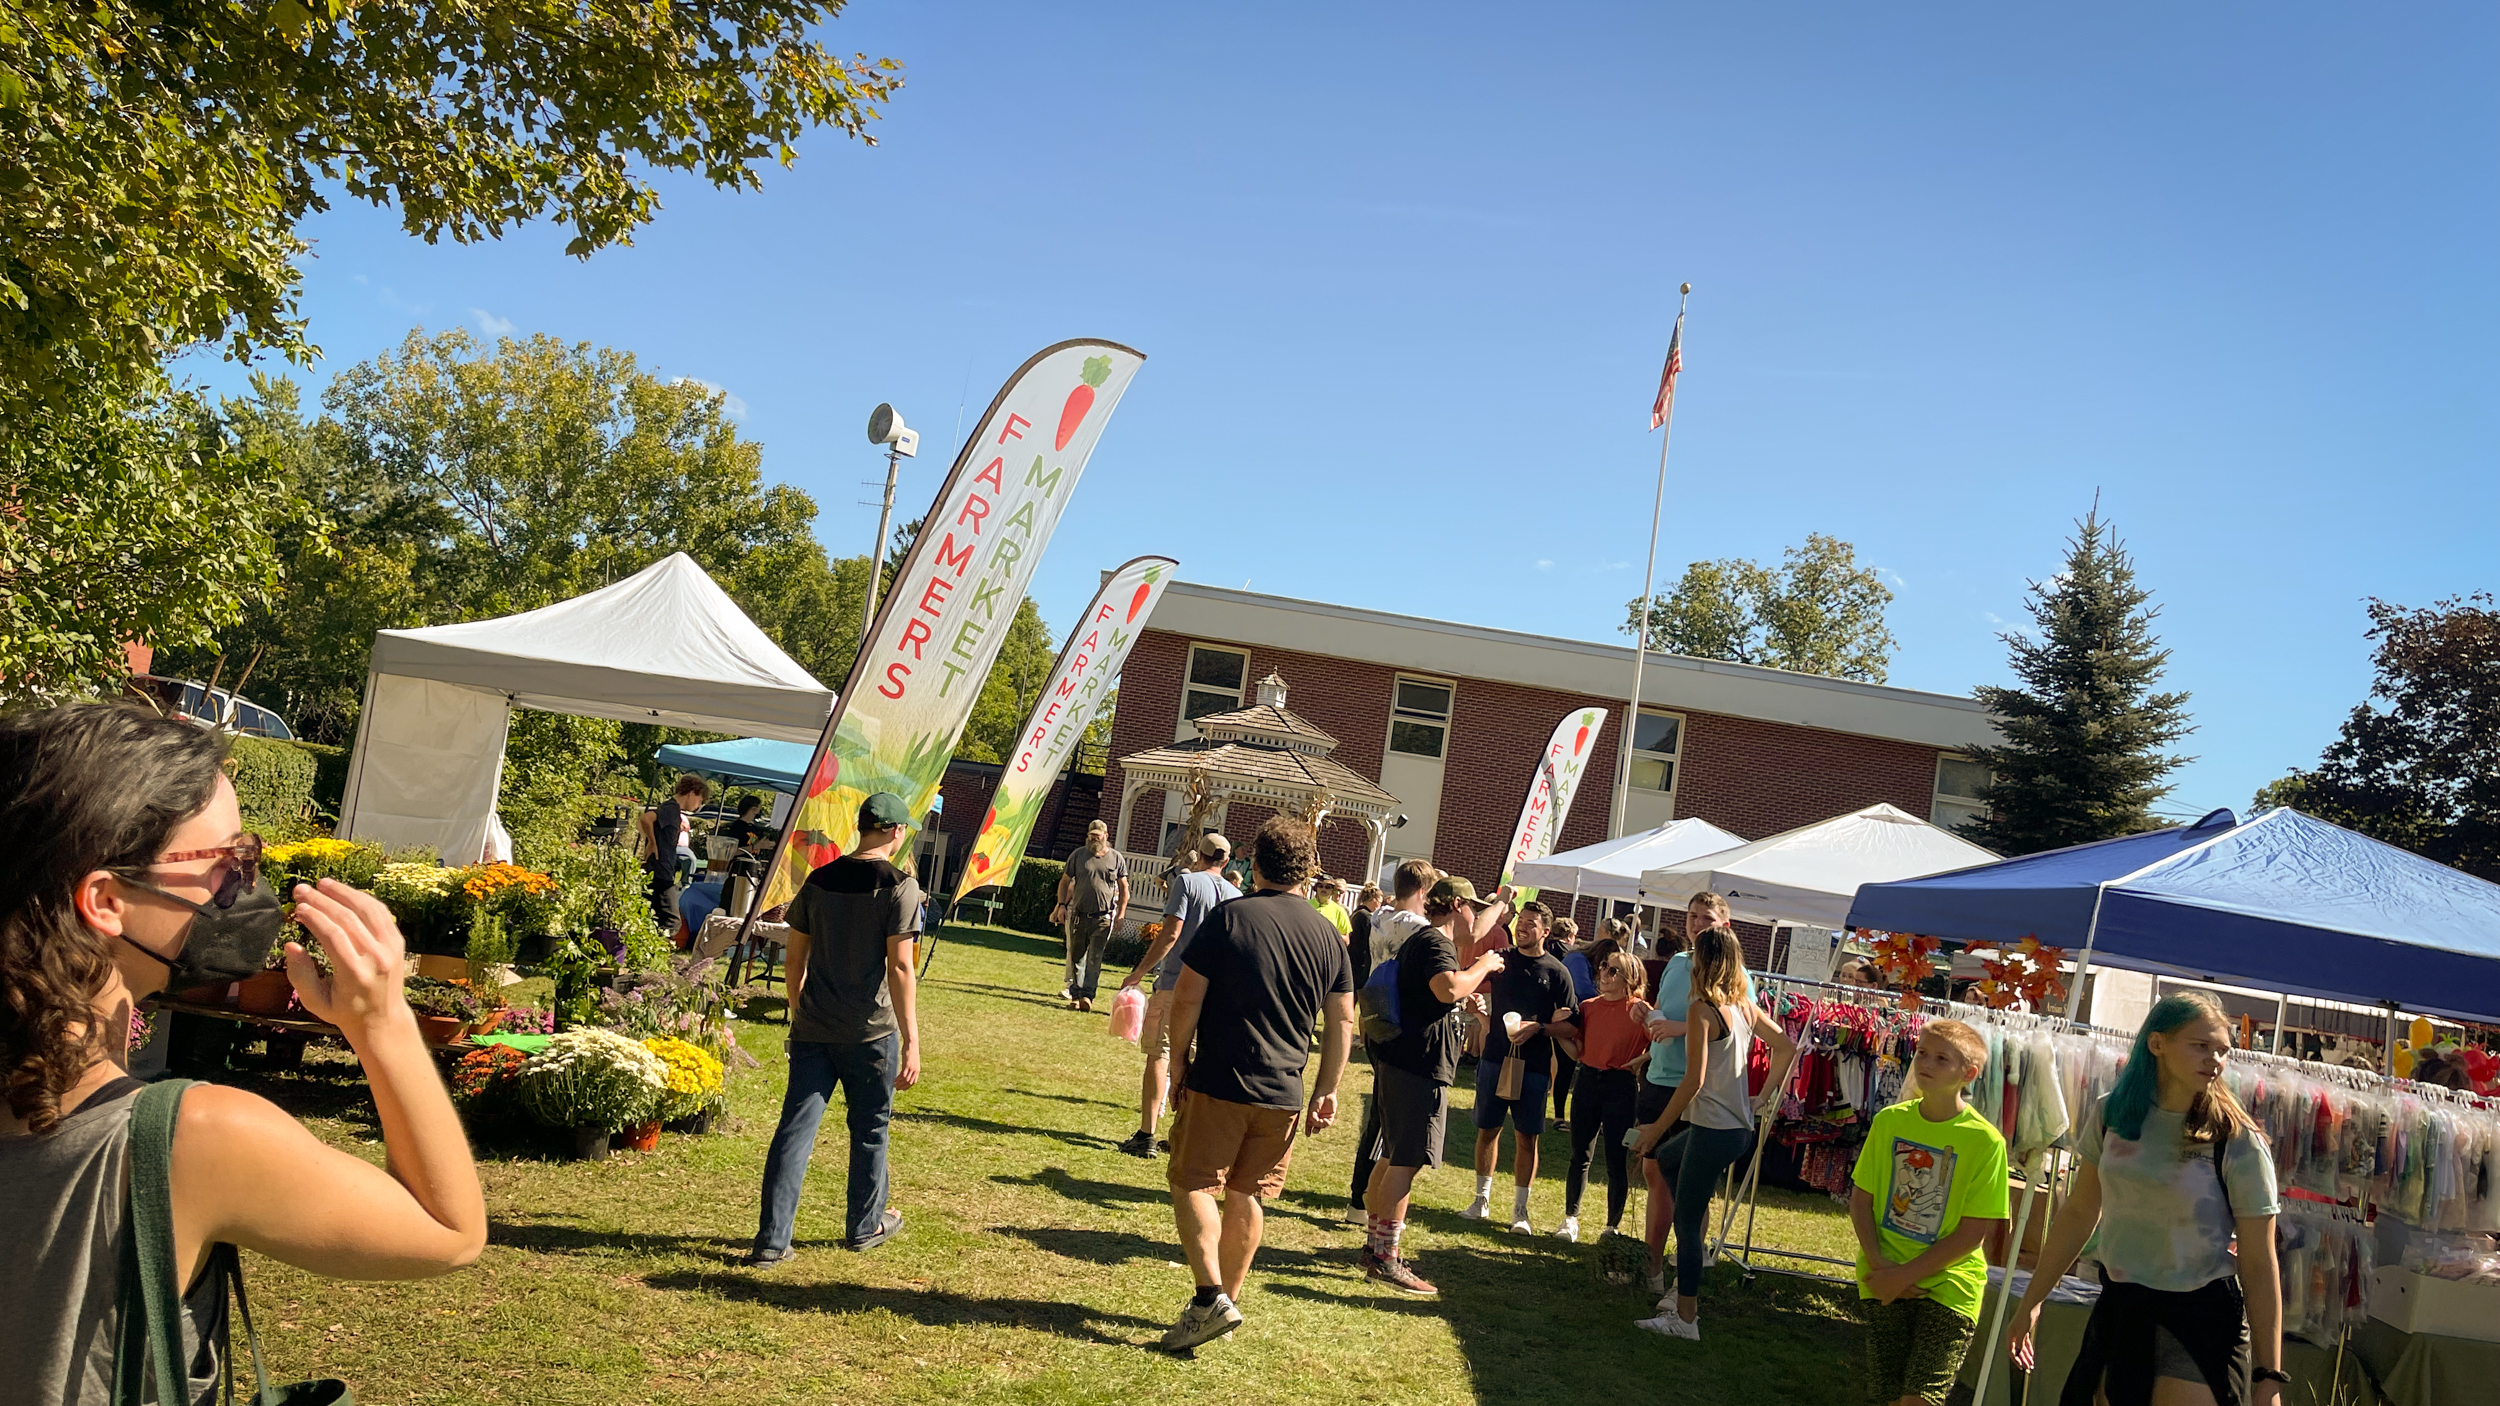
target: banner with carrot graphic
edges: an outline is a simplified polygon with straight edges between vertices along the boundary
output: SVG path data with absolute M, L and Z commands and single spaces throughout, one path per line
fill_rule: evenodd
M 1031 576 L 1120 397 L 1146 358 L 1134 349 L 1103 341 L 1077 339 L 1044 349 L 1011 375 L 966 441 L 882 604 L 816 751 L 761 900 L 767 906 L 787 902 L 810 872 L 854 847 L 858 807 L 868 795 L 884 790 L 900 796 L 915 817 L 925 817 Z
M 1038 697 L 1004 769 L 959 883 L 956 900 L 977 888 L 1011 883 L 1043 806 L 1062 767 L 1111 692 L 1126 657 L 1177 567 L 1175 559 L 1142 555 L 1112 572 L 1069 634 L 1045 689 Z
M 1604 709 L 1580 709 L 1562 718 L 1540 757 L 1515 831 L 1505 855 L 1499 882 L 1508 884 L 1519 865 L 1552 854 L 1606 713 Z M 1517 896 L 1520 903 L 1536 897 L 1537 889 L 1525 889 Z

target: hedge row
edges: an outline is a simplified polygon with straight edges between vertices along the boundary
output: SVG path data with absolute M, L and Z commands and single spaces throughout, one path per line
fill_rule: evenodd
M 1058 935 L 1061 929 L 1050 920 L 1064 866 L 1060 861 L 1028 857 L 1021 862 L 1011 889 L 1004 902 L 1000 916 L 1003 925 L 1016 930 L 1045 935 Z
M 239 735 L 232 740 L 229 771 L 245 824 L 249 829 L 285 833 L 302 822 L 313 805 L 318 766 L 314 754 L 290 742 Z

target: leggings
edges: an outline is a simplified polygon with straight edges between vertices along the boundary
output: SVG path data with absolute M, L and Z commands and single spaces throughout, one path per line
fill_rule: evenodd
M 1553 1119 L 1565 1122 L 1568 1118 L 1567 1102 L 1575 1083 L 1575 1079 L 1581 1066 L 1557 1044 L 1553 1050 L 1551 1089 L 1553 1104 Z
M 1594 1151 L 1602 1145 L 1606 1162 L 1608 1227 L 1620 1224 L 1630 1186 L 1625 1135 L 1634 1124 L 1637 1072 L 1582 1067 L 1577 1077 L 1575 1103 L 1571 1119 L 1572 1148 L 1566 1187 L 1566 1215 L 1577 1217 Z
M 1662 1173 L 1673 1188 L 1677 1291 L 1680 1297 L 1697 1297 L 1702 1277 L 1709 1208 L 1718 1180 L 1727 1169 L 1746 1155 L 1751 1143 L 1751 1128 L 1721 1129 L 1698 1127 L 1687 1122 L 1653 1151 Z

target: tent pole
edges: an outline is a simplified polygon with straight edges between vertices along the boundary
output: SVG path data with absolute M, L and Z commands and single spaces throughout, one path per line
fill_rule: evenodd
M 2285 1034 L 2288 1011 L 2288 993 L 2278 993 L 2278 1006 L 2271 1052 L 2281 1055 L 2285 1044 Z
M 2386 1008 L 2386 1035 L 2383 1050 L 2383 1072 L 2389 1077 L 2394 1077 L 2393 1059 L 2396 1049 L 2398 1022 L 2398 1005 L 2391 1000 L 2383 1003 Z
M 2019 1253 L 2020 1239 L 2038 1188 L 2039 1152 L 2035 1152 L 2025 1168 L 2025 1187 L 2008 1252 L 2006 1272 L 1981 1341 L 1983 1356 L 1973 1399 L 1986 1402 L 1988 1387 L 2000 1350 L 2007 1308 L 2012 1295 L 2012 1266 Z M 2108 884 L 2097 885 L 2084 948 L 2077 961 L 2064 1016 L 2069 1025 L 2075 1023 L 2091 959 L 2096 946 L 2098 925 Z

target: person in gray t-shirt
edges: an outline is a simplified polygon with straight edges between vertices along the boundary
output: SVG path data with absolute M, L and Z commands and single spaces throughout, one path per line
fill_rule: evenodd
M 914 877 L 890 862 L 908 832 L 912 817 L 899 797 L 882 791 L 867 798 L 859 811 L 857 848 L 812 872 L 789 907 L 790 947 L 786 971 L 792 1027 L 789 1076 L 782 1113 L 766 1161 L 759 1230 L 748 1264 L 761 1268 L 789 1259 L 795 1214 L 816 1132 L 837 1083 L 843 1091 L 851 1143 L 845 1248 L 872 1249 L 899 1229 L 903 1216 L 887 1207 L 887 1136 L 895 1095 L 918 1082 L 919 1060 L 914 954 L 921 925 L 922 894 Z
M 1159 934 L 1121 986 L 1123 990 L 1139 985 L 1147 970 L 1155 973 L 1154 991 L 1149 1000 L 1139 1043 L 1145 1056 L 1139 1130 L 1118 1146 L 1121 1151 L 1140 1158 L 1154 1156 L 1154 1130 L 1168 1101 L 1170 1054 L 1168 1020 L 1185 950 L 1202 922 L 1220 903 L 1241 897 L 1241 891 L 1225 877 L 1224 867 L 1230 851 L 1226 836 L 1207 830 L 1185 858 L 1189 868 L 1173 879 Z
M 1066 940 L 1066 977 L 1062 994 L 1070 1009 L 1090 1013 L 1097 988 L 1103 955 L 1110 936 L 1117 931 L 1129 902 L 1130 886 L 1124 856 L 1110 844 L 1107 824 L 1098 819 L 1088 825 L 1086 842 L 1068 855 L 1058 887 L 1052 922 L 1062 924 Z

